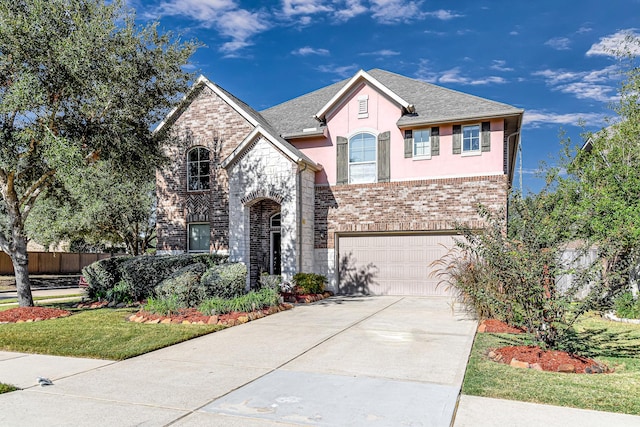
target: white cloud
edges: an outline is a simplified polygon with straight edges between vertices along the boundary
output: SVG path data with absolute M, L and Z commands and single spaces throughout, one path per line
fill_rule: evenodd
M 592 28 L 586 25 L 581 26 L 576 32 L 578 34 L 582 34 L 587 33 L 592 31 Z
M 519 32 L 514 30 L 513 32 L 512 30 L 509 34 L 513 36 L 519 35 Z
M 441 9 L 439 10 L 430 12 L 426 12 L 425 15 L 434 17 L 441 20 L 445 21 L 464 16 L 456 13 L 449 10 L 445 10 Z
M 598 55 L 607 56 L 616 56 L 616 53 L 624 53 L 636 55 L 640 55 L 640 44 L 637 40 L 640 36 L 640 34 L 636 32 L 636 29 L 630 28 L 632 29 L 621 30 L 614 34 L 600 38 L 600 41 L 592 45 L 590 49 L 586 53 L 587 56 L 594 56 Z M 628 38 L 636 38 L 636 42 L 631 42 Z
M 507 82 L 504 78 L 497 76 L 491 76 L 479 78 L 473 78 L 466 76 L 461 75 L 460 72 L 461 72 L 460 67 L 455 67 L 451 69 L 443 72 L 437 79 L 437 83 L 450 83 L 468 85 L 502 84 Z
M 320 48 L 317 49 L 307 46 L 300 48 L 291 52 L 292 54 L 297 55 L 303 56 L 314 55 L 319 55 L 324 56 L 329 55 L 330 52 L 326 49 Z
M 328 73 L 337 74 L 339 77 L 344 78 L 349 77 L 354 74 L 360 68 L 355 64 L 346 66 L 324 65 L 317 67 L 317 70 L 321 72 Z
M 214 28 L 223 36 L 232 40 L 223 44 L 220 49 L 222 52 L 231 53 L 251 45 L 250 38 L 255 35 L 265 31 L 270 28 L 268 16 L 263 12 L 252 12 L 238 7 L 234 0 L 169 0 L 163 2 L 155 9 L 154 14 L 158 16 L 182 16 L 199 22 L 202 27 L 209 28 Z
M 282 12 L 288 17 L 299 15 L 309 15 L 321 12 L 330 12 L 334 9 L 330 6 L 323 5 L 322 3 L 315 0 L 283 0 L 282 4 L 283 4 Z
M 562 70 L 552 70 L 548 69 L 531 73 L 535 76 L 540 76 L 544 78 L 547 85 L 554 90 L 574 95 L 577 99 L 591 99 L 603 102 L 610 102 L 617 99 L 615 85 L 614 83 L 619 75 L 618 67 L 614 65 L 602 69 L 582 72 L 577 72 Z
M 361 56 L 379 56 L 384 57 L 395 56 L 400 55 L 400 52 L 387 49 L 383 49 L 381 50 L 370 52 L 365 52 L 358 54 Z
M 334 12 L 334 16 L 341 21 L 346 21 L 355 17 L 368 11 L 368 9 L 364 6 L 362 4 L 360 0 L 346 0 L 343 8 L 338 9 Z
M 492 64 L 489 68 L 497 71 L 508 72 L 514 71 L 514 69 L 506 66 L 506 61 L 502 60 L 494 60 L 493 59 Z
M 594 113 L 567 113 L 561 114 L 540 110 L 526 110 L 523 119 L 523 124 L 529 125 L 532 127 L 537 127 L 545 125 L 578 125 L 581 120 L 590 125 L 600 124 L 604 123 L 604 117 L 602 114 Z
M 420 11 L 419 2 L 402 0 L 372 0 L 371 5 L 372 17 L 379 22 L 385 24 L 389 24 L 418 19 L 422 19 L 425 15 Z
M 553 48 L 553 49 L 560 50 L 569 50 L 570 48 L 569 46 L 571 42 L 571 40 L 565 37 L 555 37 L 546 41 L 544 44 Z

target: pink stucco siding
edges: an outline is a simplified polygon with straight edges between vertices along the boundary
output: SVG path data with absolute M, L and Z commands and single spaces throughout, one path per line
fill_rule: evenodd
M 307 140 L 294 141 L 295 146 L 311 159 L 323 166 L 323 170 L 316 174 L 316 184 L 336 184 L 336 137 L 341 136 L 348 138 L 358 132 L 369 132 L 375 135 L 387 131 L 391 132 L 390 157 L 391 181 L 396 181 L 476 175 L 490 175 L 503 173 L 503 121 L 499 119 L 491 121 L 491 150 L 478 155 L 466 156 L 452 153 L 452 133 L 453 123 L 433 124 L 440 127 L 440 155 L 425 159 L 404 158 L 404 131 L 398 128 L 397 123 L 402 114 L 401 108 L 383 94 L 364 82 L 327 114 L 327 137 Z M 368 112 L 366 118 L 358 114 L 358 99 L 367 96 Z M 459 124 L 476 124 L 474 123 L 455 123 Z

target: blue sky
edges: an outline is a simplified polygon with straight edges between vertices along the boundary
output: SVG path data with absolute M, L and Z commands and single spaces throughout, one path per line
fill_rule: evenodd
M 619 63 L 606 51 L 623 39 L 625 31 L 640 36 L 640 0 L 587 0 L 577 1 L 549 0 L 527 1 L 519 0 L 473 1 L 340 0 L 333 1 L 291 0 L 261 2 L 233 0 L 128 0 L 141 21 L 158 20 L 162 29 L 180 33 L 183 38 L 195 38 L 207 45 L 198 51 L 189 67 L 225 88 L 258 111 L 351 76 L 360 69 L 380 68 L 449 88 L 509 104 L 525 110 L 522 138 L 523 190 L 538 191 L 543 183 L 535 174 L 541 160 L 554 165 L 560 149 L 559 130 L 563 129 L 574 142 L 581 141 L 578 120 L 584 120 L 592 132 L 605 125 L 604 118 L 614 116 L 610 106 L 616 99 L 620 76 Z M 520 187 L 517 172 L 513 186 Z

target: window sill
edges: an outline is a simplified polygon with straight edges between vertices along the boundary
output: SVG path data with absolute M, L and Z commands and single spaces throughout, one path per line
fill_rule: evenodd
M 359 114 L 358 115 L 358 119 L 362 119 L 370 117 L 368 113 L 361 113 Z
M 414 156 L 413 155 L 412 160 L 416 161 L 425 160 L 429 160 L 433 157 L 431 156 Z
M 462 152 L 461 155 L 463 157 L 475 156 L 479 156 L 483 153 L 479 150 L 478 151 Z

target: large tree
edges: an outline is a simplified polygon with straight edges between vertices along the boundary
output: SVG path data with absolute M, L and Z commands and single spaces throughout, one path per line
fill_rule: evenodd
M 195 42 L 180 42 L 168 34 L 160 34 L 155 24 L 142 27 L 136 25 L 134 14 L 118 0 L 106 4 L 103 0 L 14 0 L 0 2 L 0 248 L 10 256 L 14 267 L 19 303 L 22 307 L 33 305 L 28 272 L 26 221 L 42 194 L 54 186 L 64 186 L 65 179 L 93 166 L 98 161 L 107 161 L 124 175 L 130 171 L 152 173 L 156 160 L 161 158 L 161 137 L 149 131 L 184 94 L 192 77 L 182 69 L 197 46 Z
M 640 72 L 635 54 L 640 50 L 640 39 L 630 34 L 622 45 L 613 53 L 618 57 L 624 74 L 619 94 L 619 100 L 613 108 L 617 116 L 610 121 L 610 125 L 598 132 L 585 134 L 583 143 L 575 150 L 569 140 L 565 145 L 563 168 L 567 175 L 557 174 L 557 214 L 573 219 L 573 225 L 567 229 L 569 236 L 583 241 L 597 250 L 599 263 L 593 265 L 592 276 L 584 278 L 596 286 L 591 296 L 604 302 L 618 292 L 628 289 L 630 273 L 640 262 Z
M 42 199 L 33 209 L 26 224 L 27 236 L 45 246 L 67 242 L 83 242 L 95 248 L 100 247 L 123 248 L 133 256 L 143 254 L 149 249 L 156 236 L 155 208 L 156 204 L 155 189 L 155 176 L 151 173 L 140 174 L 115 170 L 111 162 L 100 160 L 91 166 L 80 170 L 72 176 L 64 177 L 64 185 L 56 185 L 48 188 Z

